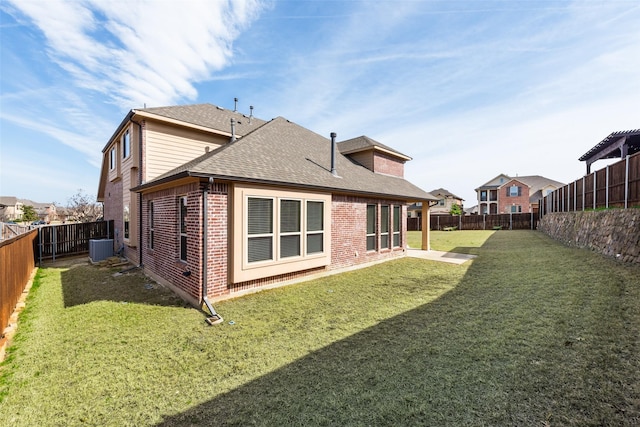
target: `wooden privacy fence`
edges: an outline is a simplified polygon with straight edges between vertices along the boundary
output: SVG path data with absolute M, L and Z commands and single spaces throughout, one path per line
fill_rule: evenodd
M 539 203 L 539 211 L 542 215 L 553 212 L 560 212 L 583 211 L 588 209 L 609 208 L 623 208 L 640 207 L 640 153 L 635 153 L 618 162 L 596 171 L 560 188 L 545 196 Z
M 114 220 L 85 223 L 69 224 L 45 226 L 39 228 L 36 256 L 40 262 L 46 259 L 55 259 L 59 257 L 84 254 L 89 252 L 90 240 L 97 239 L 112 239 L 114 235 Z
M 16 237 L 5 240 L 0 242 L 0 332 L 4 330 L 8 325 L 10 317 L 35 267 L 35 262 L 34 249 L 38 234 L 38 230 L 33 230 Z M 0 343 L 3 341 L 4 337 L 0 335 Z
M 430 216 L 430 230 L 442 230 L 446 228 L 455 227 L 459 230 L 490 230 L 499 228 L 502 229 L 537 229 L 538 214 L 534 212 L 530 213 L 496 214 L 474 215 L 462 216 L 440 215 L 434 215 Z M 421 231 L 421 218 L 408 218 L 407 227 L 407 231 Z

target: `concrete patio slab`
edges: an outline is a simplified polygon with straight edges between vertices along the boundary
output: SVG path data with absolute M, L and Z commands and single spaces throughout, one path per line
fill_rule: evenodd
M 444 262 L 456 264 L 462 264 L 467 261 L 473 259 L 477 257 L 476 255 L 462 254 L 455 253 L 449 252 L 437 251 L 433 250 L 427 251 L 416 249 L 407 249 L 407 256 L 418 258 L 431 260 Z

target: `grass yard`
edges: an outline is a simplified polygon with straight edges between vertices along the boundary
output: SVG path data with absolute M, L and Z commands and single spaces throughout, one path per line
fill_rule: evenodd
M 534 231 L 460 231 L 432 233 L 432 248 L 476 254 L 477 258 L 460 266 L 409 258 L 215 304 L 226 322 L 208 327 L 201 312 L 187 307 L 166 290 L 136 273 L 114 276 L 115 270 L 82 265 L 69 268 L 44 268 L 39 271 L 7 360 L 0 367 L 0 419 L 3 425 L 137 425 L 185 426 L 194 425 L 405 425 L 634 426 L 640 424 L 640 267 L 622 265 L 588 251 L 565 247 Z M 411 233 L 410 242 L 421 240 L 417 233 Z

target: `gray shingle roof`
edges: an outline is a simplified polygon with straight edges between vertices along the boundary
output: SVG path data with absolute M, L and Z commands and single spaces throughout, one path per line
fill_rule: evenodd
M 406 160 L 410 160 L 410 157 L 396 150 L 370 138 L 366 136 L 360 136 L 352 139 L 339 142 L 337 146 L 340 152 L 344 154 L 352 153 L 366 150 L 379 148 L 394 154 Z
M 230 122 L 231 118 L 236 119 L 236 134 L 241 137 L 267 122 L 255 117 L 249 117 L 241 113 L 219 107 L 212 104 L 201 104 L 159 107 L 148 108 L 133 110 L 148 113 L 184 122 L 229 133 L 230 131 Z
M 329 191 L 341 191 L 360 194 L 381 195 L 410 200 L 437 200 L 432 195 L 402 178 L 374 173 L 367 169 L 354 163 L 342 154 L 336 153 L 336 166 L 338 177 L 331 175 L 331 141 L 307 129 L 279 116 L 236 141 L 225 145 L 177 168 L 138 188 L 142 189 L 183 176 L 213 176 L 214 178 L 285 185 L 295 187 L 303 187 Z
M 460 197 L 454 194 L 443 188 L 438 188 L 440 189 L 431 190 L 430 193 L 435 196 L 439 196 L 440 195 L 446 197 L 450 197 L 456 199 L 463 200 L 465 200 Z

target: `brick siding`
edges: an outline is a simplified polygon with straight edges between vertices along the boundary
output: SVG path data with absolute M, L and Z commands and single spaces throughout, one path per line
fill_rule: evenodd
M 404 163 L 395 158 L 382 153 L 376 152 L 374 155 L 374 166 L 373 171 L 379 173 L 401 177 L 404 177 Z

